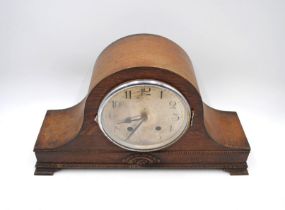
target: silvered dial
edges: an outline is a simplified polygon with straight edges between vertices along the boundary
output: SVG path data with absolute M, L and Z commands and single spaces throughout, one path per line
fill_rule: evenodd
M 190 116 L 191 113 L 189 104 L 180 92 L 168 84 L 154 80 L 135 80 L 120 85 L 107 94 L 101 103 L 98 112 L 98 121 L 100 128 L 109 140 L 121 147 L 130 150 L 144 152 L 158 150 L 167 147 L 179 139 L 189 126 Z

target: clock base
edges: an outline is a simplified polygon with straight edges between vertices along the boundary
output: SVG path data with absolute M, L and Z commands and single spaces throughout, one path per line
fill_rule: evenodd
M 191 164 L 155 164 L 144 162 L 144 164 L 136 163 L 131 164 L 127 165 L 123 164 L 102 164 L 82 163 L 78 164 L 74 163 L 37 163 L 36 166 L 35 175 L 52 175 L 56 172 L 62 169 L 218 169 L 223 170 L 227 172 L 231 175 L 248 175 L 247 166 L 246 162 L 242 163 L 217 164 L 198 163 L 200 164 L 195 163 Z

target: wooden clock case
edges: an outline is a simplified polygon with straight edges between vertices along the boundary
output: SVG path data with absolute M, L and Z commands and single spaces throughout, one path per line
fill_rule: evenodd
M 68 168 L 184 168 L 207 169 L 223 169 L 234 175 L 248 175 L 246 162 L 250 151 L 250 147 L 236 112 L 228 112 L 216 110 L 203 103 L 190 59 L 182 48 L 168 39 L 160 36 L 147 34 L 138 34 L 122 38 L 109 45 L 100 55 L 95 64 L 88 94 L 80 103 L 70 108 L 59 110 L 48 110 L 39 133 L 34 149 L 37 160 L 35 175 L 51 175 L 58 170 Z M 179 140 L 168 148 L 153 152 L 134 152 L 120 148 L 107 139 L 101 131 L 95 119 L 100 102 L 109 91 L 120 84 L 134 79 L 152 79 L 162 81 L 171 85 L 179 90 L 186 98 L 194 112 L 193 124 Z

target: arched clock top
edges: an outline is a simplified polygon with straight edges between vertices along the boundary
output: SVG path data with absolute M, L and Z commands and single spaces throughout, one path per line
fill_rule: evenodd
M 124 37 L 112 43 L 107 47 L 103 51 L 99 56 L 95 64 L 89 90 L 96 86 L 97 83 L 108 76 L 122 70 L 137 67 L 155 67 L 172 71 L 190 81 L 190 82 L 197 90 L 198 87 L 193 68 L 190 58 L 183 49 L 174 42 L 164 37 L 151 34 L 137 34 Z

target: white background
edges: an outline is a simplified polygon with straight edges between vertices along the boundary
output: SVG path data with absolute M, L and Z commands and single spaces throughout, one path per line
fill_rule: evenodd
M 151 209 L 285 209 L 284 153 L 285 105 L 284 93 L 285 87 L 285 71 L 284 67 L 285 51 L 285 1 L 271 0 L 202 0 L 198 1 L 134 0 L 69 1 L 53 0 L 42 1 L 36 0 L 0 0 L 0 155 L 1 161 L 0 174 L 0 209 L 6 210 L 17 209 Z M 118 38 L 135 33 L 154 33 L 170 38 L 184 48 L 192 59 L 202 96 L 205 102 L 211 106 L 222 110 L 237 111 L 252 149 L 248 161 L 250 175 L 233 177 L 222 171 L 200 170 L 141 170 L 137 171 L 123 170 L 63 170 L 50 177 L 33 175 L 36 160 L 32 150 L 44 116 L 47 109 L 58 109 L 70 107 L 80 101 L 86 94 L 95 60 L 104 47 Z

